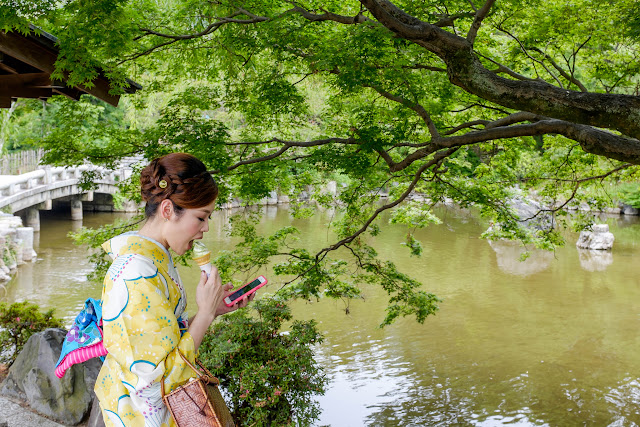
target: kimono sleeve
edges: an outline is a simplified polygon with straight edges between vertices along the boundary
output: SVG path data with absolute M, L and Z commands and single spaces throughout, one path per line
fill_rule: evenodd
M 103 320 L 104 344 L 110 355 L 120 366 L 124 377 L 122 381 L 133 400 L 144 399 L 147 404 L 154 405 L 161 403 L 160 382 L 164 375 L 166 392 L 195 375 L 177 352 L 181 351 L 192 363 L 195 358 L 195 348 L 193 339 L 188 332 L 181 336 L 177 319 L 172 305 L 168 297 L 168 287 L 174 283 L 168 283 L 150 260 L 139 255 L 125 256 L 126 268 L 113 268 L 114 275 L 111 270 L 105 278 L 103 290 Z

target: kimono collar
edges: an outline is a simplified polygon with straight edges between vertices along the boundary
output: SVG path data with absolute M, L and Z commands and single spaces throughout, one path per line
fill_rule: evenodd
M 102 247 L 109 256 L 114 260 L 121 255 L 130 254 L 140 254 L 152 260 L 155 264 L 164 266 L 165 270 L 168 270 L 169 266 L 174 264 L 169 252 L 162 244 L 151 238 L 139 235 L 136 231 L 121 234 L 103 243 Z

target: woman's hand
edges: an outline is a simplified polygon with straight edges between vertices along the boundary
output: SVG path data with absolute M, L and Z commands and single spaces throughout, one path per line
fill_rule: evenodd
M 244 296 L 241 300 L 230 307 L 224 303 L 224 298 L 234 293 L 233 286 L 231 283 L 226 283 L 223 288 L 225 294 L 221 303 L 217 308 L 215 315 L 217 316 L 231 312 L 246 306 L 255 296 L 255 292 L 248 296 Z
M 198 307 L 198 311 L 194 317 L 189 322 L 189 332 L 193 339 L 196 352 L 197 351 L 207 330 L 217 314 L 217 308 L 224 304 L 223 300 L 226 296 L 226 292 L 222 285 L 220 276 L 216 267 L 214 265 L 208 278 L 203 271 L 196 289 L 196 302 Z
M 198 313 L 209 316 L 213 319 L 217 314 L 217 310 L 220 305 L 224 305 L 224 298 L 227 296 L 225 290 L 227 286 L 223 287 L 221 279 L 218 270 L 215 266 L 212 266 L 211 272 L 208 278 L 204 272 L 201 273 L 201 277 L 196 289 L 196 301 L 198 308 Z

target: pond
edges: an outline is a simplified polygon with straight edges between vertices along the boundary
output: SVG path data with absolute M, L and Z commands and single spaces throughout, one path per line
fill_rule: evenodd
M 364 287 L 364 300 L 352 301 L 347 315 L 343 301 L 297 302 L 293 314 L 300 319 L 316 318 L 326 340 L 317 350 L 317 357 L 331 381 L 327 393 L 318 399 L 323 411 L 318 425 L 345 426 L 373 425 L 386 426 L 464 425 L 487 426 L 514 425 L 521 426 L 640 425 L 640 333 L 640 283 L 637 270 L 640 266 L 640 223 L 637 218 L 621 217 L 605 218 L 616 238 L 611 253 L 593 254 L 576 250 L 577 234 L 567 233 L 567 245 L 554 252 L 535 252 L 524 262 L 519 261 L 520 248 L 510 243 L 491 243 L 478 238 L 488 225 L 471 212 L 443 208 L 437 213 L 444 222 L 415 233 L 425 248 L 421 257 L 412 257 L 403 245 L 406 228 L 386 225 L 374 244 L 382 257 L 391 260 L 443 300 L 438 313 L 421 324 L 407 317 L 383 329 L 378 328 L 384 317 L 387 296 L 380 289 Z M 77 225 L 62 216 L 49 214 L 42 217 L 42 229 L 34 244 L 39 261 L 21 267 L 7 287 L 6 301 L 29 300 L 57 310 L 56 314 L 70 322 L 87 297 L 100 297 L 101 285 L 89 282 L 84 278 L 91 268 L 86 259 L 86 248 L 73 246 L 66 234 Z M 267 233 L 288 224 L 300 228 L 300 244 L 315 249 L 334 241 L 324 227 L 332 218 L 330 212 L 319 213 L 307 220 L 292 220 L 286 208 L 267 207 L 261 226 Z M 223 232 L 229 212 L 215 212 L 204 240 L 211 249 L 229 249 L 233 243 Z M 190 297 L 189 306 L 195 309 L 194 290 L 198 269 L 194 267 L 180 269 Z M 113 221 L 119 214 L 85 214 L 84 226 L 95 226 Z M 271 277 L 267 292 L 278 286 L 278 278 Z

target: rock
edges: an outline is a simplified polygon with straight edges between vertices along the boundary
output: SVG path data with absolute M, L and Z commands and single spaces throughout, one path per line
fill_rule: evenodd
M 621 209 L 621 213 L 625 215 L 640 215 L 640 209 L 634 208 L 632 206 L 624 204 L 622 204 Z
M 33 241 L 34 229 L 31 227 L 19 227 L 16 229 L 18 241 L 19 240 L 23 241 L 22 242 L 20 249 L 22 256 L 22 261 L 31 261 L 33 256 Z
M 23 225 L 22 220 L 19 216 L 9 215 L 4 215 L 0 217 L 0 222 L 1 224 L 6 225 L 12 228 L 20 227 Z
M 86 427 L 105 427 L 105 425 L 101 410 L 97 399 L 94 395 L 92 407 Z
M 22 248 L 23 242 L 20 238 L 15 240 L 15 245 L 12 246 L 15 252 L 16 262 L 17 265 L 21 265 L 25 263 L 23 257 L 23 253 Z
M 122 204 L 122 208 L 120 209 L 124 212 L 128 212 L 131 213 L 139 211 L 140 205 L 134 201 L 130 200 L 124 200 Z
M 98 359 L 93 359 L 83 364 L 75 365 L 67 371 L 62 380 L 57 378 L 54 371 L 66 333 L 65 329 L 56 329 L 52 328 L 32 335 L 10 369 L 1 389 L 0 394 L 24 400 L 31 408 L 61 423 L 69 425 L 75 425 L 81 422 L 90 410 L 93 394 L 93 388 L 101 363 Z
M 592 226 L 592 231 L 582 231 L 576 244 L 577 247 L 582 249 L 597 250 L 611 250 L 614 240 L 613 234 L 609 232 L 609 228 L 607 224 L 597 224 Z
M 288 195 L 278 195 L 278 204 L 287 204 L 291 201 L 290 200 Z
M 330 194 L 334 196 L 338 195 L 337 194 L 337 182 L 335 181 L 328 181 L 326 184 L 325 191 Z
M 508 203 L 520 220 L 526 227 L 539 230 L 548 230 L 554 226 L 554 220 L 552 215 L 548 212 L 543 212 L 544 209 L 548 209 L 536 201 L 535 200 L 527 199 L 520 195 L 508 200 Z
M 276 191 L 270 191 L 269 196 L 268 195 L 266 204 L 269 205 L 277 205 L 278 203 L 278 195 Z

